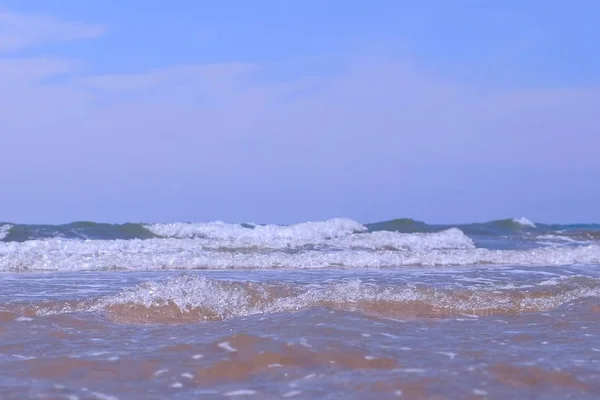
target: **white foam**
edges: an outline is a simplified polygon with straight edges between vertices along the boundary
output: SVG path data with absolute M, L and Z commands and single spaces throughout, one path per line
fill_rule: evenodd
M 11 355 L 21 360 L 31 360 L 37 358 L 34 356 L 26 356 L 15 354 Z
M 159 236 L 175 238 L 202 238 L 222 241 L 243 242 L 259 244 L 274 242 L 288 243 L 303 242 L 313 242 L 325 239 L 336 238 L 368 230 L 365 226 L 355 221 L 344 218 L 337 218 L 324 221 L 308 222 L 288 226 L 268 225 L 256 225 L 252 228 L 236 224 L 228 224 L 220 221 L 204 223 L 180 223 L 147 225 L 146 228 Z
M 547 234 L 545 235 L 541 235 L 536 237 L 536 243 L 546 246 L 556 246 L 579 245 L 584 245 L 591 244 L 598 241 L 589 239 L 578 239 L 571 237 L 563 235 L 557 234 Z
M 296 396 L 301 394 L 304 392 L 297 390 L 294 390 L 287 392 L 284 394 L 283 395 L 284 398 L 288 398 Z
M 428 371 L 424 370 L 426 369 L 416 368 L 405 368 L 401 369 L 394 370 L 394 371 L 398 371 L 408 373 L 422 374 Z
M 12 225 L 7 224 L 5 225 L 1 225 L 0 228 L 0 240 L 2 240 L 6 238 L 12 226 Z
M 408 266 L 460 266 L 483 265 L 546 266 L 562 266 L 576 264 L 600 264 L 600 244 L 572 247 L 553 247 L 524 250 L 492 250 L 467 247 L 457 229 L 436 234 L 411 234 L 399 236 L 398 243 L 405 245 L 396 250 L 369 249 L 363 240 L 363 248 L 341 248 L 337 249 L 292 251 L 281 250 L 233 251 L 210 250 L 204 249 L 197 239 L 111 240 L 80 241 L 59 239 L 35 240 L 23 242 L 0 242 L 0 271 L 69 271 L 102 270 L 225 269 L 266 269 L 279 268 L 296 269 L 341 268 L 384 268 Z M 462 243 L 463 248 L 441 248 L 447 235 L 455 246 Z M 367 234 L 367 241 L 376 241 L 380 232 Z M 356 240 L 350 237 L 348 244 Z
M 173 305 L 182 313 L 194 312 L 200 310 L 210 317 L 223 319 L 253 315 L 286 312 L 325 306 L 341 307 L 350 312 L 362 304 L 387 303 L 386 309 L 404 310 L 407 303 L 413 304 L 417 302 L 429 305 L 437 310 L 449 310 L 456 314 L 497 312 L 503 310 L 513 312 L 546 311 L 573 300 L 591 296 L 600 298 L 600 279 L 589 279 L 574 287 L 570 280 L 555 281 L 555 294 L 542 296 L 537 293 L 524 292 L 519 296 L 514 296 L 515 290 L 503 290 L 493 287 L 473 291 L 425 288 L 412 285 L 398 286 L 385 286 L 363 282 L 357 279 L 347 280 L 333 284 L 304 286 L 280 283 L 248 283 L 221 281 L 202 277 L 181 275 L 158 282 L 147 282 L 118 294 L 100 299 L 88 311 L 104 311 L 117 304 L 138 304 L 147 307 Z M 228 342 L 222 342 L 217 345 L 228 352 L 238 351 Z M 311 347 L 303 337 L 299 344 Z M 439 353 L 454 359 L 455 353 Z M 386 337 L 399 338 L 391 334 L 382 333 Z M 157 371 L 156 375 L 167 371 Z
M 436 249 L 467 249 L 475 247 L 472 240 L 468 237 L 459 229 L 455 228 L 451 228 L 440 232 L 432 233 L 410 233 L 412 234 L 384 231 L 357 234 L 329 241 L 328 245 L 345 249 L 358 249 L 383 250 L 387 249 L 392 250 L 399 250 L 404 249 L 418 251 L 422 251 Z
M 229 352 L 237 352 L 237 349 L 233 348 L 230 344 L 229 342 L 222 342 L 221 344 L 220 342 L 218 346 Z
M 514 222 L 520 225 L 534 228 L 537 226 L 532 221 L 524 217 L 519 217 L 521 218 L 514 218 L 513 221 Z
M 439 354 L 444 355 L 448 357 L 452 360 L 456 357 L 457 354 L 452 352 L 440 352 L 436 353 Z
M 118 397 L 98 392 L 90 392 L 90 395 L 97 400 L 119 400 Z
M 470 248 L 474 247 L 472 240 L 456 227 L 442 232 L 425 234 L 420 233 L 410 234 L 383 231 L 367 233 L 367 228 L 356 221 L 339 218 L 320 222 L 310 222 L 287 226 L 266 225 L 249 228 L 239 225 L 216 222 L 200 224 L 163 224 L 151 225 L 146 227 L 156 234 L 164 237 L 194 239 L 196 246 L 206 249 L 296 249 L 310 247 L 344 249 L 360 248 L 373 250 L 382 249 L 410 249 L 419 250 L 449 248 Z
M 245 389 L 239 389 L 241 390 L 230 391 L 225 393 L 224 395 L 227 396 L 248 396 L 255 395 L 257 391 Z

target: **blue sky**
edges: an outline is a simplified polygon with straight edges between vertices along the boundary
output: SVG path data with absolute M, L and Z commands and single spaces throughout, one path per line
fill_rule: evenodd
M 600 3 L 545 1 L 304 1 L 206 2 L 181 0 L 173 4 L 155 1 L 0 0 L 0 221 L 60 223 L 76 220 L 123 221 L 225 220 L 286 223 L 343 216 L 366 222 L 405 216 L 433 222 L 465 222 L 517 216 L 548 222 L 599 221 L 600 135 L 600 58 L 595 50 Z

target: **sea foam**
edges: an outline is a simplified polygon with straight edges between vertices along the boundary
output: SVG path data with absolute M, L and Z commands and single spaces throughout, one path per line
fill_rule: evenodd
M 596 244 L 574 247 L 555 247 L 520 250 L 492 250 L 468 247 L 461 240 L 457 243 L 461 248 L 451 248 L 435 234 L 418 235 L 413 237 L 399 236 L 396 248 L 371 250 L 372 241 L 362 241 L 361 248 L 352 241 L 344 244 L 344 249 L 337 248 L 301 250 L 284 250 L 262 249 L 248 251 L 204 249 L 202 239 L 166 239 L 94 241 L 81 241 L 56 239 L 27 241 L 22 243 L 10 242 L 0 242 L 0 271 L 69 271 L 98 270 L 152 270 L 175 269 L 271 269 L 275 268 L 298 269 L 339 268 L 388 268 L 408 266 L 455 266 L 488 265 L 551 266 L 600 263 L 600 246 Z M 452 241 L 457 239 L 451 234 Z
M 243 238 L 260 243 L 265 241 L 270 242 L 279 240 L 300 241 L 311 241 L 341 237 L 368 230 L 365 226 L 353 220 L 345 218 L 336 218 L 324 221 L 307 222 L 291 225 L 282 226 L 278 225 L 264 225 L 246 224 L 246 226 L 238 224 L 230 224 L 219 221 L 204 223 L 179 223 L 146 225 L 147 229 L 160 236 L 164 237 L 187 238 L 202 238 L 220 240 L 231 240 Z
M 528 227 L 535 228 L 536 226 L 536 224 L 530 220 L 524 217 L 519 217 L 521 218 L 514 218 L 513 221 L 514 222 L 517 224 Z
M 12 226 L 13 225 L 6 224 L 4 225 L 0 225 L 0 241 L 6 238 Z
M 496 286 L 472 288 L 440 287 L 434 288 L 412 284 L 390 285 L 365 282 L 359 279 L 346 279 L 339 282 L 307 285 L 279 282 L 241 282 L 213 279 L 196 275 L 181 275 L 158 281 L 148 281 L 115 294 L 102 297 L 94 301 L 86 301 L 79 304 L 51 304 L 37 305 L 28 312 L 32 315 L 43 315 L 73 312 L 100 312 L 125 322 L 147 323 L 190 322 L 228 319 L 253 315 L 300 311 L 317 308 L 327 308 L 345 311 L 354 311 L 391 317 L 444 317 L 463 314 L 476 315 L 512 314 L 518 313 L 548 311 L 568 302 L 583 298 L 600 296 L 600 278 L 580 278 L 575 281 L 570 278 L 560 278 L 548 283 L 541 289 L 531 288 L 525 291 L 521 289 L 504 289 Z

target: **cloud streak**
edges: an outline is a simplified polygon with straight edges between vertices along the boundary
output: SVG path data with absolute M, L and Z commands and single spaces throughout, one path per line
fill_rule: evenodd
M 100 36 L 107 32 L 107 27 L 99 25 L 85 24 L 66 22 L 52 16 L 34 15 L 0 10 L 0 53 L 10 52 L 58 41 L 66 41 L 95 38 Z

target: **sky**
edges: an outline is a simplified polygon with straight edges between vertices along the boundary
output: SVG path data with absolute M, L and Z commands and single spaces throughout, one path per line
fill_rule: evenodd
M 0 220 L 21 223 L 65 223 L 74 221 L 137 222 L 204 221 L 287 223 L 345 217 L 365 222 L 407 217 L 434 223 L 472 222 L 523 216 L 536 221 L 560 223 L 600 222 L 600 55 L 597 51 L 599 2 L 582 0 L 572 2 L 531 0 L 318 1 L 245 1 L 55 0 L 0 0 Z

